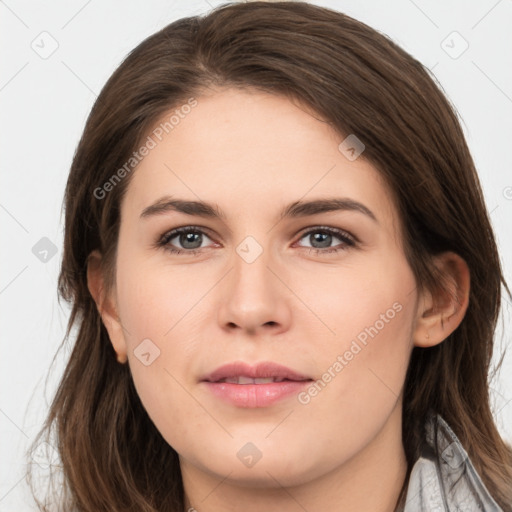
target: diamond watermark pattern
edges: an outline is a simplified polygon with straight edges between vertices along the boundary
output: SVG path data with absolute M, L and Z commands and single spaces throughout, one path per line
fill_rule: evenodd
M 262 457 L 262 453 L 252 442 L 248 442 L 237 452 L 237 456 L 243 464 L 247 466 L 248 468 L 252 468 Z
M 469 44 L 459 32 L 453 30 L 441 43 L 441 48 L 453 59 L 457 59 L 469 48 Z
M 255 238 L 251 236 L 248 236 L 237 246 L 236 251 L 240 256 L 247 263 L 252 263 L 262 254 L 263 250 L 262 246 L 257 242 Z
M 464 462 L 467 457 L 467 454 L 460 450 L 456 443 L 452 442 L 442 453 L 441 455 L 443 459 L 452 469 L 456 469 Z
M 355 134 L 350 134 L 339 144 L 338 148 L 341 153 L 350 161 L 354 161 L 362 154 L 365 149 L 365 146 L 359 138 Z
M 59 45 L 57 41 L 51 34 L 46 31 L 42 31 L 31 43 L 31 47 L 35 53 L 39 54 L 39 57 L 46 60 L 58 49 Z
M 46 263 L 57 253 L 57 248 L 55 244 L 50 240 L 46 237 L 42 237 L 32 248 L 32 252 L 41 262 Z
M 59 458 L 57 451 L 53 446 L 46 442 L 41 442 L 36 448 L 31 455 L 32 461 L 43 469 L 48 469 L 50 466 L 58 464 Z
M 134 350 L 134 354 L 140 362 L 146 366 L 150 366 L 160 355 L 161 351 L 157 345 L 149 339 L 144 339 Z

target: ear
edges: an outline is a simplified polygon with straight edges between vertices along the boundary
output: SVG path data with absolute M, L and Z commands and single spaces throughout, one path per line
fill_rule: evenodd
M 432 347 L 444 341 L 459 325 L 463 319 L 469 303 L 470 275 L 466 262 L 458 255 L 452 252 L 446 252 L 436 256 L 435 262 L 436 266 L 446 278 L 441 282 L 435 292 L 425 291 L 421 294 L 418 307 L 418 313 L 413 338 L 414 345 L 418 347 Z
M 122 326 L 117 311 L 117 305 L 112 293 L 106 295 L 104 284 L 104 275 L 102 265 L 102 257 L 99 251 L 96 250 L 90 253 L 87 263 L 87 272 L 88 288 L 97 306 L 98 311 L 107 330 L 114 349 L 117 354 L 117 360 L 121 363 L 126 363 L 127 359 L 127 347 Z

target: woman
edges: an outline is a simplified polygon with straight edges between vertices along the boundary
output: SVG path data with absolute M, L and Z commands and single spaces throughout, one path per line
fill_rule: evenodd
M 488 374 L 502 283 L 507 290 L 475 167 L 454 111 L 423 66 L 383 35 L 346 15 L 300 2 L 224 4 L 206 16 L 178 20 L 138 45 L 111 77 L 95 103 L 73 161 L 66 192 L 65 246 L 58 290 L 73 307 L 68 329 L 78 326 L 76 342 L 43 431 L 56 433 L 64 486 L 58 502 L 63 510 L 112 511 L 180 511 L 405 510 L 512 510 L 512 450 L 501 439 L 489 407 Z

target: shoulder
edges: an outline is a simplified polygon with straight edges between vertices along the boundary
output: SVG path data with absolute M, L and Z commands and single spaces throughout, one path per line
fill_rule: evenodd
M 451 511 L 460 510 L 466 512 L 503 512 L 492 497 L 479 476 L 461 443 L 453 431 L 439 414 L 431 414 L 428 418 L 425 428 L 425 437 L 421 455 L 415 463 L 411 471 L 403 512 Z

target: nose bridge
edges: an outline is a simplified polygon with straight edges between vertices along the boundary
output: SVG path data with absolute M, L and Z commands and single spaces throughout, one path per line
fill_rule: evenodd
M 254 236 L 246 236 L 235 248 L 232 263 L 232 270 L 227 280 L 226 287 L 223 291 L 225 298 L 221 301 L 220 316 L 220 322 L 224 325 L 235 326 L 253 331 L 265 325 L 285 324 L 288 318 L 285 293 L 286 289 L 271 270 L 276 265 L 272 263 L 270 255 L 272 251 L 268 247 L 264 247 L 265 242 L 257 240 Z
M 251 304 L 255 305 L 261 301 L 270 302 L 275 295 L 274 284 L 271 280 L 276 277 L 270 272 L 268 267 L 272 265 L 269 257 L 270 251 L 267 243 L 262 240 L 261 243 L 253 236 L 247 236 L 236 246 L 233 261 L 234 269 L 232 279 L 234 288 L 233 293 L 248 302 L 246 308 Z

